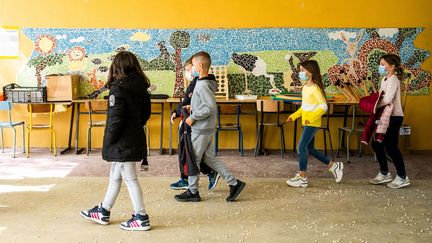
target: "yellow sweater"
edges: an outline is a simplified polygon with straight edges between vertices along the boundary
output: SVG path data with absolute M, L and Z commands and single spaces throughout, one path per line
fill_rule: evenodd
M 305 85 L 302 90 L 302 104 L 300 108 L 294 113 L 290 117 L 293 121 L 302 116 L 302 125 L 305 125 L 306 119 L 310 123 L 306 126 L 321 127 L 321 117 L 327 110 L 327 104 L 325 99 L 320 88 L 315 84 L 310 85 Z

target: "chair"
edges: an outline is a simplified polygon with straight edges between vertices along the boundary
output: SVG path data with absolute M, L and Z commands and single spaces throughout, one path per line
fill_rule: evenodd
M 340 127 L 338 130 L 338 145 L 337 156 L 339 159 L 339 153 L 342 146 L 342 140 L 343 136 L 340 135 L 346 133 L 346 141 L 345 148 L 346 146 L 347 163 L 350 163 L 350 154 L 349 150 L 350 146 L 350 138 L 352 134 L 353 134 L 357 135 L 359 139 L 358 148 L 359 155 L 360 157 L 362 153 L 360 140 L 364 129 L 364 127 L 356 125 L 355 116 L 355 106 L 351 106 L 352 112 L 352 121 L 351 126 L 347 127 Z
M 57 155 L 56 150 L 56 133 L 53 126 L 53 114 L 55 106 L 54 104 L 28 104 L 27 109 L 30 114 L 30 123 L 27 127 L 27 151 L 26 155 L 27 159 L 29 157 L 30 149 L 30 133 L 34 130 L 41 130 L 45 129 L 49 130 L 50 134 L 50 152 L 54 151 L 54 156 L 56 156 Z M 49 114 L 49 123 L 47 124 L 34 124 L 33 121 L 33 115 L 34 113 L 39 114 Z
M 256 146 L 254 156 L 256 157 L 258 153 L 259 153 L 263 150 L 262 143 L 262 139 L 264 131 L 264 126 L 275 126 L 279 127 L 280 133 L 280 143 L 281 157 L 283 157 L 285 150 L 285 145 L 284 130 L 283 128 L 284 122 L 280 122 L 280 114 L 284 109 L 284 104 L 282 101 L 266 100 L 257 100 L 256 104 L 257 106 L 257 111 L 261 113 L 261 117 L 259 123 L 259 128 L 257 133 Z M 277 120 L 273 122 L 264 122 L 264 114 L 275 114 L 276 112 Z
M 215 94 L 216 98 L 225 98 L 227 101 L 229 98 L 229 90 L 228 83 L 227 66 L 225 65 L 218 66 L 212 65 L 210 68 L 209 73 L 214 75 L 216 80 L 218 84 L 218 86 Z
M 8 121 L 1 121 L 0 124 L 0 132 L 2 147 L 2 152 L 4 153 L 3 129 L 4 128 L 12 128 L 14 133 L 13 152 L 13 158 L 15 158 L 16 154 L 16 130 L 15 126 L 22 126 L 22 145 L 23 153 L 25 153 L 25 134 L 24 129 L 25 125 L 24 121 L 14 122 L 11 117 L 12 117 L 11 112 L 12 106 L 12 102 L 10 101 L 0 101 L 0 110 L 7 111 L 8 111 Z
M 240 152 L 242 157 L 243 157 L 244 153 L 243 146 L 243 134 L 240 123 L 241 106 L 242 105 L 239 104 L 235 105 L 229 105 L 217 106 L 217 122 L 215 138 L 215 156 L 217 156 L 218 150 L 218 137 L 219 131 L 238 131 L 239 140 L 238 145 L 238 151 Z M 236 117 L 236 122 L 234 123 L 221 123 L 221 115 L 235 115 Z
M 331 136 L 330 129 L 330 115 L 332 112 L 332 110 L 333 106 L 330 106 L 328 103 L 328 108 L 326 114 L 326 123 L 320 127 L 318 128 L 323 131 L 324 147 L 325 154 L 327 157 L 327 146 L 326 131 L 328 134 L 329 140 L 331 153 L 332 155 L 332 161 L 334 161 L 335 157 L 334 158 L 334 153 Z
M 94 120 L 93 114 L 94 115 L 105 115 L 107 112 L 107 100 L 103 100 L 99 101 L 89 101 L 85 103 L 85 106 L 88 111 L 89 119 L 87 133 L 87 156 L 88 156 L 91 150 L 91 131 L 93 127 L 105 127 L 106 125 L 106 118 L 102 120 Z

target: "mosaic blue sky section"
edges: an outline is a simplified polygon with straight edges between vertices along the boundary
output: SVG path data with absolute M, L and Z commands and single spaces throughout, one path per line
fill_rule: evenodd
M 212 55 L 214 65 L 227 65 L 233 52 L 252 52 L 272 50 L 331 50 L 342 60 L 349 57 L 346 51 L 346 45 L 342 40 L 329 38 L 329 34 L 341 31 L 358 33 L 363 29 L 334 29 L 288 28 L 258 28 L 256 29 L 180 29 L 189 33 L 191 37 L 191 42 L 189 48 L 183 49 L 182 54 L 183 61 L 194 53 L 202 50 L 207 51 Z M 146 60 L 155 59 L 160 53 L 157 43 L 164 40 L 169 52 L 173 54 L 174 50 L 169 43 L 170 34 L 179 29 L 75 29 L 53 28 L 24 28 L 22 32 L 34 42 L 41 33 L 57 37 L 57 47 L 55 52 L 64 53 L 69 49 L 76 46 L 80 46 L 86 49 L 87 53 L 93 54 L 113 52 L 118 47 L 125 44 L 130 46 L 130 50 Z M 405 39 L 401 49 L 401 57 L 403 62 L 410 58 L 416 49 L 412 43 L 422 28 L 417 28 L 415 35 Z M 131 41 L 130 37 L 137 32 L 147 33 L 151 38 L 147 41 Z M 381 37 L 392 42 L 396 41 L 397 33 Z M 358 45 L 360 46 L 369 38 L 365 31 Z M 32 58 L 37 54 L 33 53 Z

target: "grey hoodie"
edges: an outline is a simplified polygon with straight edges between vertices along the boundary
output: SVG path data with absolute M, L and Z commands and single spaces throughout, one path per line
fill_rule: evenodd
M 217 107 L 216 103 L 215 94 L 217 87 L 217 83 L 214 76 L 210 74 L 210 75 L 197 80 L 195 88 L 192 95 L 191 104 L 191 113 L 190 118 L 192 119 L 193 123 L 191 128 L 193 133 L 207 134 L 211 134 L 215 132 L 216 123 Z

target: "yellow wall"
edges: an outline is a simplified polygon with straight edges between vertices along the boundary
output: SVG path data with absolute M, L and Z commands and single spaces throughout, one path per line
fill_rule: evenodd
M 187 1 L 181 0 L 136 1 L 132 0 L 115 1 L 101 0 L 64 1 L 56 0 L 0 0 L 0 26 L 39 27 L 58 27 L 73 28 L 80 27 L 103 28 L 246 28 L 269 27 L 320 27 L 324 28 L 339 27 L 425 27 L 424 32 L 419 35 L 415 42 L 417 48 L 426 49 L 432 52 L 432 16 L 430 12 L 432 5 L 430 0 L 405 1 L 387 0 L 378 1 L 374 0 L 351 1 L 341 0 L 334 1 L 298 0 L 276 0 L 272 1 L 252 0 Z M 408 97 L 405 123 L 412 125 L 411 147 L 418 150 L 432 150 L 432 144 L 430 123 L 432 116 L 431 95 L 427 96 Z M 31 54 L 32 44 L 28 39 L 21 37 L 21 57 L 17 60 L 0 60 L 0 86 L 15 81 L 15 75 Z M 58 136 L 58 145 L 63 146 L 67 145 L 67 132 L 69 121 L 69 112 L 56 114 L 55 121 L 61 131 Z M 254 126 L 249 118 L 250 123 L 245 126 L 245 147 L 250 148 L 254 147 Z M 155 116 L 150 123 L 152 138 L 151 147 L 158 147 L 158 122 L 159 118 Z M 16 105 L 14 119 L 28 119 L 23 105 Z M 236 147 L 236 139 L 227 139 L 229 135 L 224 135 L 222 147 Z M 36 141 L 33 137 L 31 146 L 48 146 L 48 140 L 43 138 Z M 274 148 L 278 148 L 278 140 L 267 138 L 265 143 Z M 422 66 L 432 72 L 432 58 L 428 58 Z M 85 129 L 81 129 L 80 145 L 85 145 Z M 291 126 L 286 132 L 288 147 L 291 142 Z M 165 132 L 164 148 L 168 146 L 167 132 Z M 10 134 L 8 134 L 6 145 L 10 145 Z M 82 121 L 81 128 L 86 127 L 86 122 Z M 95 141 L 95 146 L 100 146 L 100 141 Z M 340 120 L 333 125 L 339 125 Z M 5 113 L 0 113 L 3 118 Z M 168 117 L 168 111 L 164 114 Z M 98 133 L 95 137 L 102 135 Z

